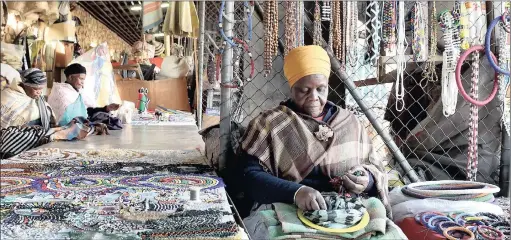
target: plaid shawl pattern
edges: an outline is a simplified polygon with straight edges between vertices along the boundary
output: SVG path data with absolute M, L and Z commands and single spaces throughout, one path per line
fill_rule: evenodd
M 361 165 L 372 174 L 381 200 L 387 209 L 387 214 L 391 219 L 391 210 L 388 198 L 388 184 L 383 165 L 380 161 L 374 158 L 371 141 L 367 133 L 356 117 L 352 113 L 329 102 L 326 103 L 337 109 L 328 122 L 322 122 L 304 114 L 295 112 L 284 103 L 275 108 L 263 112 L 249 123 L 242 141 L 242 150 L 249 154 L 258 158 L 261 165 L 268 173 L 280 178 L 295 182 L 301 182 L 312 170 L 315 166 L 319 166 L 324 174 L 331 178 L 343 175 L 352 168 Z M 320 126 L 328 126 L 333 132 L 333 136 L 325 141 L 321 141 L 313 134 L 318 131 Z

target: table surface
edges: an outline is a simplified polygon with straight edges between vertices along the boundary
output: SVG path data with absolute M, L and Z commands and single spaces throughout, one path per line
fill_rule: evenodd
M 187 150 L 198 149 L 202 151 L 204 148 L 204 142 L 198 132 L 198 128 L 193 125 L 176 125 L 168 126 L 142 125 L 138 126 L 124 125 L 124 129 L 120 130 L 113 130 L 109 131 L 110 135 L 92 135 L 80 141 L 70 141 L 54 142 L 38 147 L 41 148 L 80 149 L 109 149 L 113 148 L 118 149 L 160 150 Z

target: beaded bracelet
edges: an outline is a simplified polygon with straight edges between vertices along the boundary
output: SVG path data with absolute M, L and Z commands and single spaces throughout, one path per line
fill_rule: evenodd
M 429 219 L 426 226 L 430 229 L 435 231 L 439 233 L 440 233 L 444 232 L 439 228 L 440 223 L 447 222 L 452 222 L 452 219 L 448 218 L 450 217 L 442 216 L 434 216 Z
M 502 222 L 496 222 L 491 224 L 491 226 L 500 231 L 501 231 L 504 235 L 509 236 L 511 232 L 511 227 L 509 222 L 505 221 L 500 221 Z
M 485 220 L 489 222 L 498 222 L 502 221 L 502 218 L 499 216 L 492 213 L 486 212 L 481 212 L 476 214 L 475 215 L 475 216 L 479 216 L 484 217 Z
M 424 214 L 422 214 L 420 220 L 421 218 L 421 223 L 422 225 L 427 227 L 428 225 L 429 220 L 434 217 L 439 215 L 436 214 L 426 213 Z
M 476 235 L 476 239 L 479 240 L 485 240 L 489 239 L 494 240 L 500 240 L 504 237 L 502 232 L 492 227 L 488 226 L 478 226 L 477 228 Z
M 453 236 L 451 232 L 457 232 L 462 234 L 463 235 L 468 235 L 469 237 L 470 238 L 466 240 L 475 240 L 475 236 L 473 232 L 463 227 L 450 227 L 446 229 L 443 232 L 444 237 L 445 237 L 449 240 L 457 240 L 461 238 L 462 237 L 454 236 Z
M 468 221 L 464 218 L 470 217 L 474 217 L 474 215 L 467 213 L 463 213 L 458 215 L 457 215 L 455 219 L 454 219 L 456 223 L 460 224 L 461 225 L 466 225 L 464 224 Z
M 429 214 L 427 213 L 431 214 L 445 216 L 444 214 L 439 212 L 428 211 L 426 212 L 421 212 L 415 215 L 415 220 L 417 223 L 421 223 L 422 225 L 421 218 L 424 213 L 425 214 Z
M 438 226 L 439 229 L 441 234 L 443 234 L 443 233 L 447 228 L 454 227 L 462 227 L 462 226 L 452 221 L 444 221 L 446 222 L 441 222 Z

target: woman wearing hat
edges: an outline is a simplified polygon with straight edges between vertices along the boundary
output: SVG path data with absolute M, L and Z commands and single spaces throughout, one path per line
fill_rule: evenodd
M 40 69 L 32 68 L 23 72 L 21 76 L 22 80 L 12 82 L 9 86 L 1 92 L 1 106 L 0 110 L 1 126 L 1 134 L 0 159 L 4 159 L 51 141 L 82 139 L 97 129 L 91 126 L 86 120 L 78 118 L 74 119 L 68 124 L 64 126 L 57 126 L 55 120 L 53 111 L 42 95 L 44 88 L 46 88 L 47 80 L 44 74 Z
M 371 141 L 364 128 L 352 113 L 327 100 L 329 86 L 328 81 L 331 69 L 330 58 L 324 49 L 319 46 L 303 46 L 291 50 L 284 60 L 284 73 L 291 88 L 291 98 L 277 107 L 263 112 L 249 123 L 241 144 L 244 164 L 245 188 L 249 197 L 256 202 L 256 209 L 261 210 L 271 209 L 271 205 L 277 203 L 293 204 L 304 211 L 327 210 L 327 204 L 322 192 L 339 191 L 339 185 L 332 184 L 332 180 L 339 180 L 343 189 L 353 194 L 362 194 L 380 199 L 382 218 L 392 217 L 388 197 L 388 185 L 383 165 L 380 161 L 374 158 Z M 267 238 L 267 228 L 255 210 L 245 221 L 248 229 L 254 239 Z

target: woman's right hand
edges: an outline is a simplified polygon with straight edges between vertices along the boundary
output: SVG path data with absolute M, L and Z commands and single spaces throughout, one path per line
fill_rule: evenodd
M 295 203 L 298 207 L 299 208 L 305 211 L 314 210 L 326 210 L 326 204 L 324 199 L 320 192 L 312 188 L 307 186 L 304 186 L 300 188 L 296 194 L 295 199 Z

